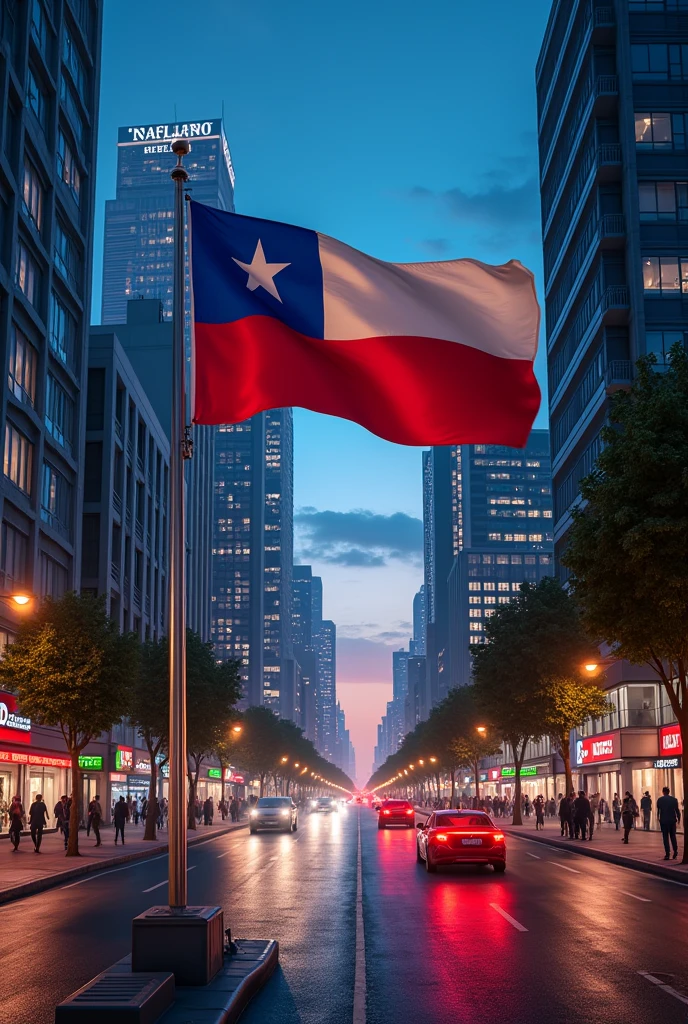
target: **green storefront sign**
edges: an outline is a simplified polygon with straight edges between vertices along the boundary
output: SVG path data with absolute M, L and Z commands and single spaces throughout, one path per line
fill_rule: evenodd
M 221 779 L 221 770 L 217 768 L 208 768 L 208 777 L 215 779 Z
M 79 755 L 79 766 L 81 770 L 99 771 L 103 770 L 103 756 L 87 755 Z
M 520 773 L 520 777 L 537 776 L 537 766 L 526 766 L 521 768 Z M 516 771 L 514 767 L 501 768 L 501 777 L 506 778 L 515 777 Z

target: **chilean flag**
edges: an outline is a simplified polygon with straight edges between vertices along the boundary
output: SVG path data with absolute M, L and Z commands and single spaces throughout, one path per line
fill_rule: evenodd
M 524 446 L 539 406 L 540 394 L 533 370 L 539 327 L 539 311 L 532 274 L 515 260 L 497 267 L 469 259 L 410 264 L 386 263 L 312 230 L 225 212 L 191 201 L 191 256 L 194 335 L 194 422 L 202 424 L 235 423 L 266 409 L 295 406 L 352 420 L 387 440 L 408 445 L 442 445 L 460 443 L 494 443 L 517 447 Z

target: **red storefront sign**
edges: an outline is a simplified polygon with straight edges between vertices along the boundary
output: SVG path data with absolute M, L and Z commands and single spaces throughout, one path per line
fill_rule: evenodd
M 237 785 L 243 785 L 245 780 L 243 775 L 238 774 L 234 774 L 231 781 Z
M 659 730 L 660 754 L 664 756 L 680 756 L 683 752 L 682 739 L 678 723 L 662 727 Z
M 5 764 L 25 764 L 38 766 L 69 769 L 71 766 L 71 762 L 69 758 L 38 754 L 31 752 L 17 752 L 0 750 L 0 765 Z
M 20 714 L 17 709 L 17 701 L 15 696 L 5 691 L 0 690 L 0 740 L 14 743 L 31 744 L 31 723 L 30 719 Z
M 582 766 L 620 759 L 620 732 L 613 732 L 583 739 L 577 739 L 576 744 L 576 765 Z
M 489 781 L 501 781 L 501 768 L 501 767 L 488 769 L 487 775 Z

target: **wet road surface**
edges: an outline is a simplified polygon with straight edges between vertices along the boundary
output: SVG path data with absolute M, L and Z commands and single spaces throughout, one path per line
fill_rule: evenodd
M 417 1021 L 427 1024 L 551 1024 L 687 1024 L 688 1008 L 688 887 L 523 840 L 509 839 L 507 874 L 498 877 L 488 868 L 445 868 L 430 877 L 415 860 L 415 831 L 408 829 L 378 831 L 376 815 L 365 807 L 330 815 L 300 815 L 298 833 L 249 835 L 246 829 L 189 849 L 189 904 L 220 904 L 235 936 L 278 938 L 282 965 L 241 1019 L 248 1024 L 393 1024 Z M 166 897 L 167 859 L 164 855 L 0 907 L 0 959 L 3 969 L 2 1018 L 18 1024 L 46 1024 L 54 1019 L 54 1004 L 130 950 L 131 918 Z M 357 886 L 359 847 L 361 885 L 357 936 Z M 356 983 L 366 999 L 353 1000 Z

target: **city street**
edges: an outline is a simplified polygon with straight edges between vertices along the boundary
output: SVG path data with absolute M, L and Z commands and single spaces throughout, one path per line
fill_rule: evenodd
M 390 1024 L 399 1020 L 484 1024 L 503 1017 L 513 1024 L 530 1024 L 534 1019 L 561 1024 L 615 1023 L 672 1024 L 685 1021 L 688 1010 L 687 945 L 688 891 L 678 884 L 514 838 L 508 841 L 508 872 L 501 878 L 483 869 L 446 869 L 431 877 L 415 862 L 413 830 L 377 831 L 375 813 L 364 807 L 325 816 L 301 814 L 297 833 L 248 835 L 245 830 L 219 837 L 189 851 L 189 903 L 221 903 L 235 936 L 278 938 L 282 967 L 241 1018 L 249 1024 Z M 56 1002 L 129 951 L 131 918 L 153 903 L 166 901 L 166 856 L 86 878 L 70 885 L 0 907 L 0 951 L 4 975 L 3 1014 L 18 1024 L 51 1023 Z M 365 956 L 356 957 L 357 856 L 360 819 Z M 354 988 L 366 969 L 366 1015 L 354 1010 Z

